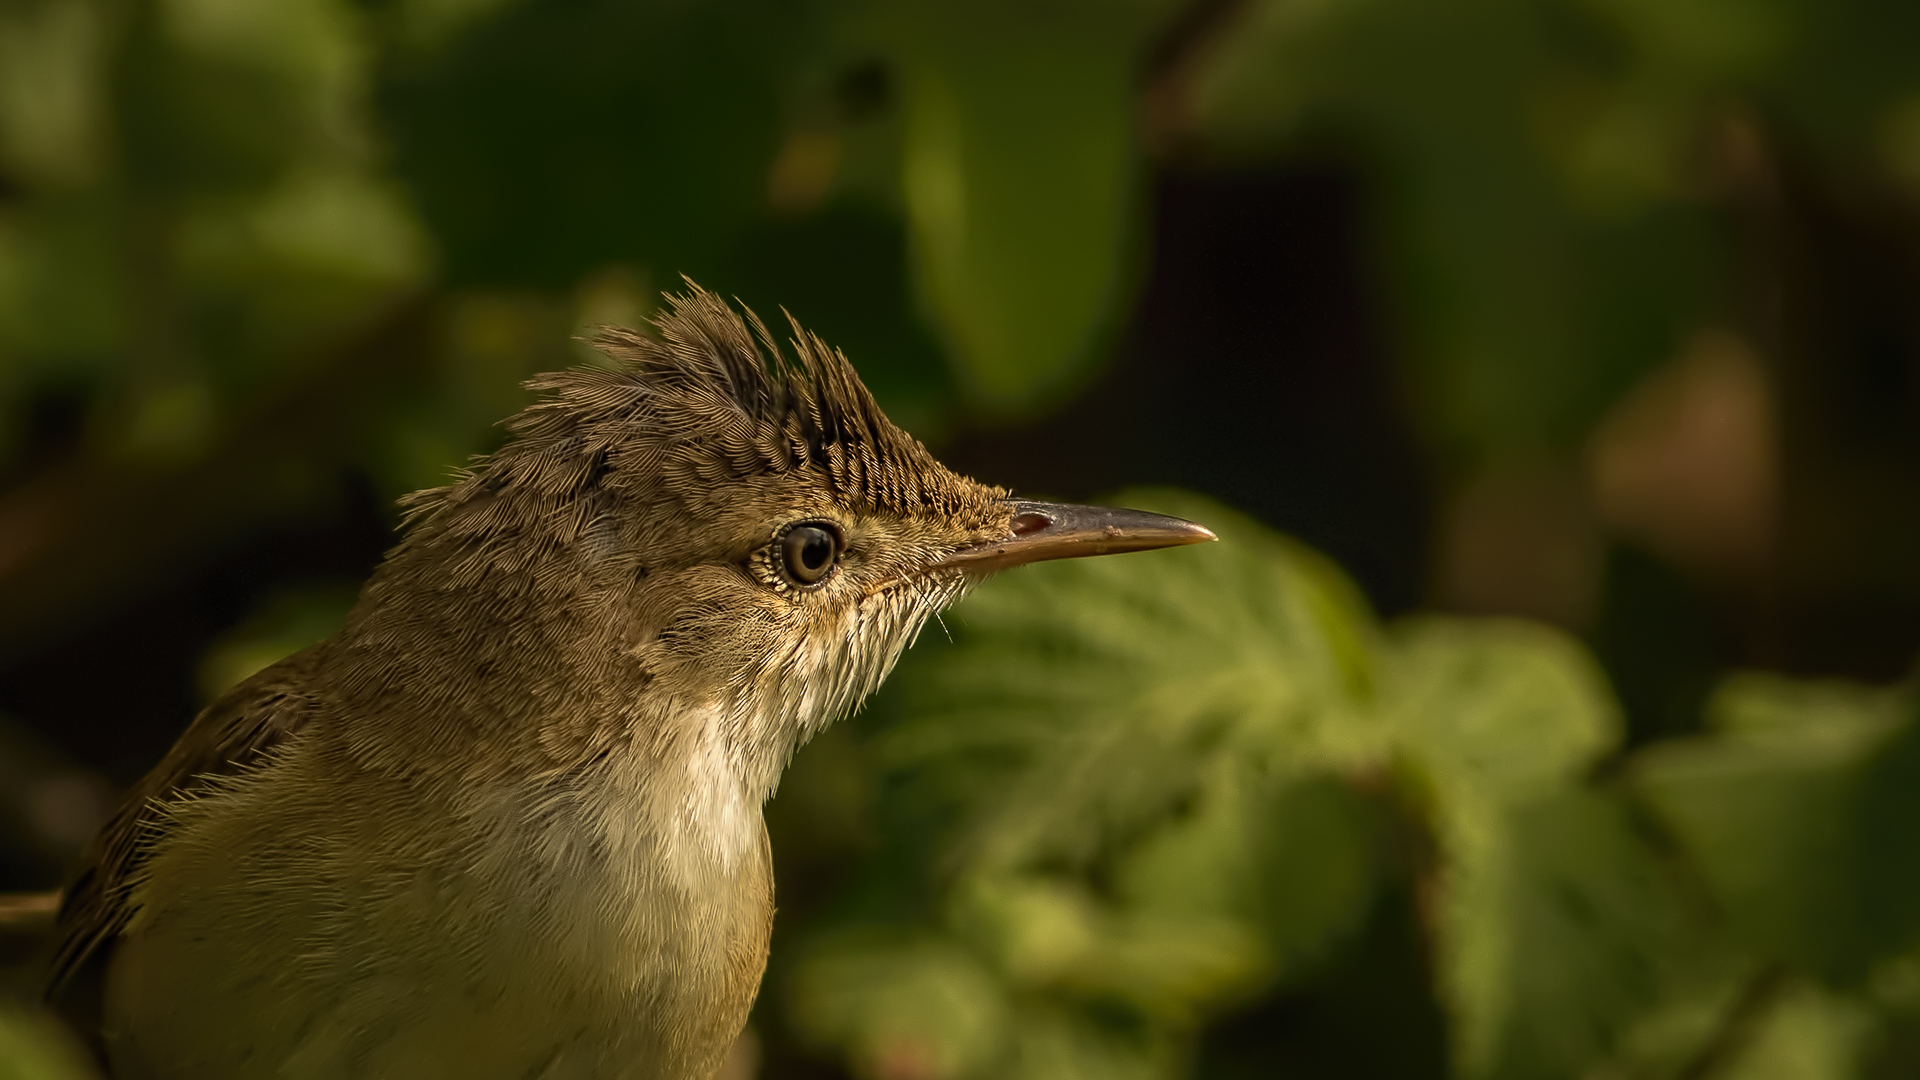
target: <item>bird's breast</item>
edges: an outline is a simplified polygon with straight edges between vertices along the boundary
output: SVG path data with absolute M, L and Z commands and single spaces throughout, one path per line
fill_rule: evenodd
M 473 786 L 452 796 L 361 773 L 349 783 L 331 762 L 296 752 L 274 767 L 184 809 L 173 835 L 157 850 L 138 900 L 142 907 L 114 964 L 109 1005 L 124 1061 L 149 1063 L 127 1075 L 196 1077 L 398 1075 L 680 1078 L 707 1075 L 743 1024 L 764 967 L 771 920 L 771 876 L 758 807 L 741 810 L 718 834 L 677 832 L 661 803 L 662 786 L 626 778 L 599 784 Z

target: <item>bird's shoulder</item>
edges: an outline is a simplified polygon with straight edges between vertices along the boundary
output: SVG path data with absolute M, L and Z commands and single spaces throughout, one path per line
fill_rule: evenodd
M 126 794 L 113 816 L 97 836 L 63 896 L 57 923 L 57 941 L 47 984 L 48 999 L 83 1032 L 96 1032 L 104 971 L 115 942 L 132 917 L 131 892 L 143 866 L 170 825 L 160 808 L 201 793 L 222 781 L 255 768 L 303 727 L 315 707 L 310 687 L 317 645 L 267 668 L 230 689 L 199 714 L 160 763 Z

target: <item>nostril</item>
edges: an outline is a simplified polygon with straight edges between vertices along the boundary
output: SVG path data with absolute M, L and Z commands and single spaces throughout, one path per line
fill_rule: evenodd
M 1043 514 L 1036 512 L 1027 512 L 1016 515 L 1011 522 L 1011 531 L 1014 536 L 1025 536 L 1046 529 L 1053 524 L 1052 519 Z

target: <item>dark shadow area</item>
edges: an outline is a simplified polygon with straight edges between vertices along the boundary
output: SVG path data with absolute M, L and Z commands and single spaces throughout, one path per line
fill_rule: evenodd
M 956 465 L 984 479 L 1030 493 L 1083 499 L 1138 485 L 1175 485 L 1212 495 L 1330 554 L 1353 575 L 1384 614 L 1407 611 L 1423 600 L 1432 496 L 1415 438 L 1394 383 L 1361 253 L 1364 208 L 1358 183 L 1338 168 L 1287 168 L 1229 173 L 1164 171 L 1155 182 L 1149 269 L 1110 368 L 1074 402 L 1032 425 L 965 431 L 945 452 Z

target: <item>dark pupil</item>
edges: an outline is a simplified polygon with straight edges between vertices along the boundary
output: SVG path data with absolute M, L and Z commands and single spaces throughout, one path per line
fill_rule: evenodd
M 836 551 L 836 544 L 833 536 L 824 529 L 808 526 L 793 529 L 787 536 L 785 546 L 789 568 L 797 577 L 810 582 L 819 579 L 832 564 Z
M 802 566 L 810 571 L 817 571 L 825 568 L 832 556 L 832 542 L 821 529 L 802 530 L 803 536 L 800 547 L 800 561 Z

